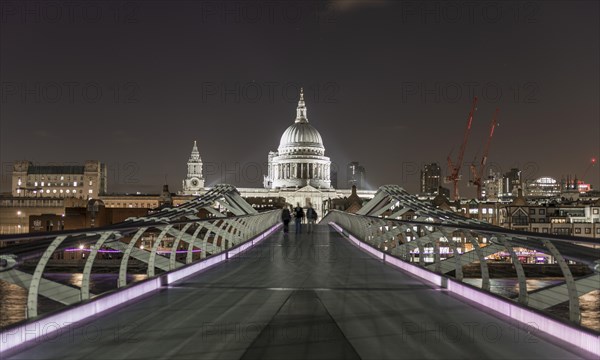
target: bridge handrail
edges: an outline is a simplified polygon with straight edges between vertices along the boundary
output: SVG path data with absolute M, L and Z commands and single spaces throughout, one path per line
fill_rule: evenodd
M 347 232 L 384 253 L 399 257 L 405 261 L 413 262 L 418 261 L 418 266 L 429 269 L 446 276 L 454 272 L 454 278 L 463 282 L 463 267 L 470 264 L 479 265 L 482 281 L 481 290 L 490 291 L 490 277 L 487 256 L 507 251 L 513 267 L 519 282 L 519 293 L 518 302 L 525 305 L 532 305 L 544 309 L 568 301 L 569 305 L 569 320 L 578 325 L 582 319 L 579 304 L 579 296 L 598 288 L 600 281 L 600 262 L 597 254 L 597 250 L 567 242 L 562 242 L 544 237 L 536 239 L 537 233 L 518 232 L 518 237 L 514 240 L 515 232 L 511 231 L 504 232 L 502 228 L 481 227 L 470 225 L 437 223 L 419 220 L 402 220 L 347 213 L 333 209 L 320 222 L 325 223 L 333 222 L 338 224 Z M 514 250 L 516 248 L 532 249 L 545 254 L 550 260 L 555 259 L 564 282 L 551 293 L 552 287 L 548 287 L 546 294 L 528 293 L 527 288 L 525 271 Z M 575 279 L 566 260 L 572 259 L 588 266 L 592 274 Z M 465 238 L 465 247 L 469 244 L 472 250 L 462 252 L 456 248 L 455 232 L 459 232 L 461 239 Z M 482 243 L 478 241 L 479 236 L 489 238 L 490 242 Z M 433 258 L 433 263 L 426 264 L 425 257 Z M 445 253 L 441 253 L 442 246 L 450 249 Z M 494 235 L 490 238 L 490 229 Z M 427 246 L 430 252 L 424 251 Z
M 568 342 L 596 355 L 600 355 L 600 332 L 581 326 L 581 315 L 579 307 L 579 296 L 597 289 L 600 282 L 600 274 L 597 272 L 575 279 L 566 263 L 551 241 L 544 239 L 547 251 L 557 258 L 565 282 L 561 285 L 556 284 L 537 291 L 527 292 L 526 277 L 522 267 L 512 251 L 515 268 L 519 282 L 519 297 L 513 299 L 493 292 L 489 285 L 489 276 L 485 254 L 480 254 L 481 250 L 489 246 L 496 252 L 500 248 L 512 249 L 513 243 L 499 241 L 495 243 L 475 248 L 472 252 L 476 252 L 475 261 L 480 261 L 482 280 L 481 288 L 464 282 L 461 269 L 463 265 L 474 261 L 464 261 L 469 252 L 461 253 L 457 252 L 442 261 L 439 244 L 435 245 L 442 236 L 451 244 L 454 240 L 448 238 L 446 233 L 432 237 L 427 237 L 439 230 L 433 230 L 401 245 L 409 244 L 416 250 L 418 245 L 419 262 L 406 256 L 409 252 L 394 253 L 392 248 L 383 246 L 383 241 L 378 242 L 389 232 L 395 237 L 401 234 L 406 226 L 462 228 L 457 224 L 445 224 L 420 221 L 400 220 L 347 213 L 333 209 L 320 222 L 328 224 L 343 234 L 358 247 L 395 267 L 402 269 L 470 300 L 477 302 L 493 311 L 503 314 L 523 323 L 527 326 L 538 324 L 537 329 Z M 567 300 L 569 304 L 568 319 L 562 318 L 545 310 L 549 307 Z M 426 265 L 422 257 L 424 246 L 433 244 L 434 263 Z M 466 230 L 476 232 L 472 226 Z M 484 277 L 488 275 L 487 288 Z M 455 271 L 455 276 L 450 275 L 450 271 Z M 447 266 L 440 266 L 444 261 Z

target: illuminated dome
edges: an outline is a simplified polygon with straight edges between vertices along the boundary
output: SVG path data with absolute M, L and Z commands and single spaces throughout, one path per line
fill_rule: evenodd
M 297 115 L 294 123 L 287 128 L 282 135 L 278 149 L 279 154 L 282 155 L 305 154 L 324 155 L 324 148 L 322 139 L 320 133 L 308 122 L 307 115 L 307 111 L 303 96 L 303 92 L 301 92 L 297 110 Z
M 308 122 L 307 113 L 302 90 L 301 89 L 295 122 L 286 129 L 281 137 L 278 150 L 269 153 L 268 162 L 268 174 L 264 179 L 264 188 L 298 188 L 310 185 L 316 188 L 330 188 L 331 184 L 330 177 L 331 160 L 325 156 L 325 150 L 320 133 Z
M 315 128 L 306 121 L 302 122 L 297 122 L 288 127 L 282 135 L 278 149 L 280 154 L 308 153 L 312 152 L 319 155 L 323 155 L 325 150 L 321 136 Z

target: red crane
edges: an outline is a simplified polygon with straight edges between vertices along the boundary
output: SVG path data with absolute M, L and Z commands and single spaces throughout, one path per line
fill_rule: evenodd
M 585 170 L 581 179 L 585 181 L 585 176 L 586 178 L 587 174 L 592 167 L 596 164 L 597 160 L 595 157 L 592 157 L 588 166 Z
M 475 96 L 473 100 L 472 106 L 467 120 L 467 124 L 457 160 L 453 164 L 450 153 L 447 158 L 448 166 L 450 173 L 446 178 L 446 182 L 453 182 L 453 196 L 454 200 L 459 200 L 458 183 L 460 177 L 459 173 L 462 165 L 464 155 L 470 132 L 474 114 L 478 98 Z
M 499 112 L 499 108 L 496 108 L 490 127 L 490 131 L 484 150 L 480 164 L 479 168 L 478 170 L 475 164 L 471 164 L 470 167 L 473 177 L 471 184 L 477 186 L 477 199 L 483 199 L 482 192 L 482 179 L 489 152 L 491 142 L 497 122 L 497 117 Z

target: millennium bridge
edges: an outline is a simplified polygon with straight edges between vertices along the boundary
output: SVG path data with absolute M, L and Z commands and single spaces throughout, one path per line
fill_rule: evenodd
M 202 196 L 181 205 L 101 228 L 4 236 L 0 240 L 14 245 L 0 247 L 0 279 L 26 289 L 25 319 L 0 329 L 0 358 L 5 359 L 209 359 L 355 358 L 374 359 L 457 358 L 598 359 L 600 355 L 600 333 L 582 325 L 581 297 L 600 288 L 600 251 L 590 238 L 514 231 L 460 216 L 420 201 L 398 186 L 384 186 L 355 214 L 332 210 L 325 215 L 310 233 L 282 233 L 281 210 L 256 212 L 231 185 L 217 185 Z M 78 286 L 63 284 L 52 277 L 50 267 L 54 254 L 81 246 L 88 247 Z M 561 273 L 550 285 L 533 288 L 527 271 L 518 259 L 518 249 L 528 249 L 547 255 Z M 494 288 L 494 265 L 489 256 L 504 252 L 516 285 L 511 295 L 499 294 Z M 94 278 L 113 270 L 114 285 L 106 292 L 94 288 Z M 112 269 L 98 264 L 99 254 L 110 250 L 120 255 Z M 132 263 L 145 264 L 145 277 L 132 282 Z M 159 251 L 162 238 L 174 239 L 170 252 Z M 466 268 L 477 269 L 479 281 L 467 281 Z M 141 246 L 143 235 L 155 234 L 151 248 Z M 587 271 L 583 276 L 572 271 L 573 264 L 584 265 Z M 44 311 L 43 302 L 57 305 Z M 197 217 L 201 210 L 209 216 Z M 563 306 L 561 314 L 552 310 Z

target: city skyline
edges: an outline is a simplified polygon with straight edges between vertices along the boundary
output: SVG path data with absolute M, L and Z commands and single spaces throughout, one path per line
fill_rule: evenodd
M 461 195 L 473 197 L 475 190 L 467 187 L 470 163 L 481 154 L 494 108 L 500 108 L 499 126 L 492 141 L 488 164 L 502 174 L 515 167 L 524 171 L 526 178 L 578 176 L 600 189 L 600 166 L 589 167 L 590 159 L 600 154 L 598 43 L 598 4 L 593 2 L 536 2 L 499 4 L 502 15 L 495 17 L 483 5 L 459 20 L 451 20 L 444 2 L 429 2 L 431 12 L 413 3 L 383 1 L 372 4 L 351 1 L 331 2 L 287 3 L 271 9 L 267 3 L 253 3 L 264 17 L 250 18 L 249 5 L 232 1 L 232 10 L 214 3 L 164 2 L 116 4 L 98 1 L 102 16 L 95 21 L 85 16 L 85 5 L 53 22 L 43 4 L 26 13 L 3 2 L 0 67 L 1 82 L 0 145 L 2 191 L 9 191 L 11 163 L 25 159 L 40 163 L 81 163 L 91 158 L 107 163 L 109 192 L 159 192 L 166 176 L 171 189 L 178 189 L 186 171 L 186 160 L 195 139 L 205 166 L 207 186 L 226 181 L 238 186 L 260 187 L 266 170 L 265 154 L 277 145 L 280 135 L 294 116 L 299 87 L 303 85 L 311 123 L 321 132 L 327 153 L 343 179 L 347 163 L 358 160 L 369 173 L 367 181 L 372 189 L 384 184 L 399 184 L 414 194 L 418 191 L 420 170 L 425 163 L 437 162 L 447 175 L 446 157 L 458 151 L 473 94 L 480 98 L 462 168 Z M 289 17 L 294 8 L 300 19 Z M 458 10 L 469 13 L 466 3 Z

